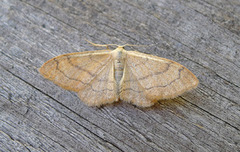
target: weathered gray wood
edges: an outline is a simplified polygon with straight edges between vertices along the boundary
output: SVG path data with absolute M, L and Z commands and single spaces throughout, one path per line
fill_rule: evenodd
M 86 1 L 24 0 L 20 1 L 12 0 L 0 1 L 0 111 L 0 151 L 240 151 L 240 31 L 240 0 L 227 1 L 221 0 L 174 0 L 166 1 L 160 0 L 136 1 Z M 197 89 L 172 100 L 160 101 L 155 107 L 143 109 L 122 102 L 98 108 L 88 107 L 81 102 L 75 93 L 64 90 L 42 78 L 38 72 L 38 68 L 47 60 L 60 54 L 97 49 L 87 43 L 85 39 L 98 43 L 112 43 L 123 44 L 127 43 L 151 45 L 147 47 L 139 47 L 135 48 L 142 52 L 149 53 L 174 60 L 186 66 L 199 78 L 200 84 Z

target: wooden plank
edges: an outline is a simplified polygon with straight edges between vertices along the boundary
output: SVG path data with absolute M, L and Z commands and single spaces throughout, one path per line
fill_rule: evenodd
M 20 1 L 9 0 L 0 2 L 0 88 L 0 151 L 7 151 L 240 151 L 240 83 L 239 79 L 240 67 L 239 7 L 240 3 L 236 0 L 226 2 L 222 0 L 207 0 L 203 1 L 197 0 L 161 1 L 157 0 L 143 1 L 67 1 L 24 0 Z M 97 49 L 88 44 L 85 39 L 98 43 L 114 43 L 121 44 L 128 43 L 149 45 L 149 47 L 139 47 L 133 48 L 142 52 L 149 53 L 174 60 L 189 68 L 201 80 L 198 88 L 175 99 L 161 101 L 155 106 L 151 108 L 138 108 L 123 102 L 109 105 L 99 108 L 88 107 L 81 102 L 75 93 L 63 90 L 40 76 L 38 69 L 44 62 L 53 57 L 60 54 Z

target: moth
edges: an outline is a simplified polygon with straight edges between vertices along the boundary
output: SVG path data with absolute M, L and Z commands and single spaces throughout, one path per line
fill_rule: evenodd
M 117 46 L 117 48 L 113 50 L 108 49 L 108 45 L 93 44 L 97 46 L 107 46 L 107 49 L 103 50 L 80 52 L 66 54 L 55 57 L 43 64 L 39 71 L 43 77 L 50 80 L 59 86 L 67 90 L 77 92 L 80 99 L 82 101 L 89 106 L 99 106 L 112 103 L 120 100 L 128 102 L 140 107 L 149 107 L 155 104 L 158 100 L 175 98 L 185 92 L 197 87 L 199 82 L 196 76 L 184 66 L 178 63 L 168 59 L 138 52 L 139 51 L 126 51 L 123 46 Z

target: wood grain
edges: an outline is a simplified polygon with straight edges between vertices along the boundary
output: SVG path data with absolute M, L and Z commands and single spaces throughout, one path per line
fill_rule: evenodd
M 28 0 L 17 1 L 13 0 L 0 1 L 0 119 L 0 151 L 120 151 L 233 151 L 240 151 L 240 83 L 239 79 L 240 71 L 240 49 L 239 20 L 240 4 L 238 0 L 225 1 L 221 0 L 177 0 L 165 1 L 161 0 L 139 1 L 82 1 Z M 140 109 L 129 104 L 119 103 L 100 108 L 89 108 L 79 100 L 76 94 L 63 90 L 52 83 L 42 78 L 38 72 L 38 68 L 46 61 L 58 55 L 67 53 L 98 49 L 91 46 L 87 47 L 86 39 L 98 43 L 136 44 L 149 45 L 147 48 L 141 47 L 134 49 L 176 61 L 188 68 L 199 78 L 199 88 L 175 99 L 161 101 L 152 108 Z

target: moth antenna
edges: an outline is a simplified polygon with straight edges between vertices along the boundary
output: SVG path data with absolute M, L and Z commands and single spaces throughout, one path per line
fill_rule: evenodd
M 91 42 L 86 39 L 85 39 L 87 42 L 94 46 L 101 47 L 107 47 L 108 50 L 109 48 L 109 46 L 120 46 L 116 44 L 98 44 Z
M 146 47 L 150 45 L 136 45 L 130 44 L 126 44 L 121 47 L 130 46 L 142 47 Z

